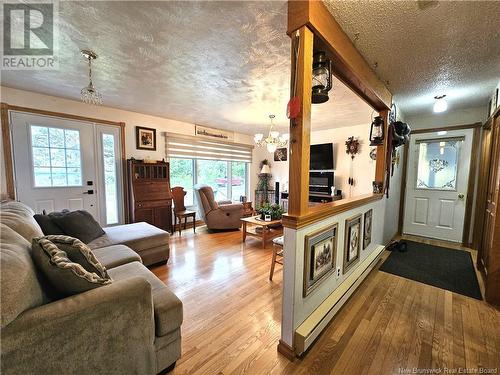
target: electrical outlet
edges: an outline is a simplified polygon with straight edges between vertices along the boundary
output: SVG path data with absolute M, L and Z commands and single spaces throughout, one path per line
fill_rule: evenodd
M 337 267 L 336 278 L 339 278 L 341 273 L 341 268 L 339 267 Z

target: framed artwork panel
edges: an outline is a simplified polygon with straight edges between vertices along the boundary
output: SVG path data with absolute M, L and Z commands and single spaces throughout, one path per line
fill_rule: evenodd
M 304 263 L 304 272 L 303 297 L 306 297 L 311 291 L 317 287 L 335 271 L 336 265 L 336 249 L 338 224 L 335 223 L 305 236 Z

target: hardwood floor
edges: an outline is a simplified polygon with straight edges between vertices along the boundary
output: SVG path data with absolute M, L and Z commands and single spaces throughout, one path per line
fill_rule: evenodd
M 268 279 L 272 251 L 270 243 L 264 250 L 258 240 L 248 239 L 246 244 L 241 244 L 241 232 L 208 233 L 205 228 L 197 228 L 197 234 L 183 232 L 182 238 L 177 234 L 171 237 L 171 257 L 168 264 L 151 268 L 184 302 L 184 322 L 182 328 L 182 356 L 172 374 L 399 374 L 401 369 L 426 368 L 496 368 L 500 368 L 500 312 L 484 302 L 375 270 L 368 277 L 305 356 L 292 362 L 277 353 L 276 349 L 280 333 L 282 271 L 278 264 L 272 283 Z

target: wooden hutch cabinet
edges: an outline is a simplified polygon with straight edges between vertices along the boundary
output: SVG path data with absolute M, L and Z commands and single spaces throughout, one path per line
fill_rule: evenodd
M 130 222 L 139 222 L 144 221 L 164 230 L 168 231 L 172 233 L 172 197 L 170 187 L 170 178 L 169 163 L 160 161 L 153 163 L 145 163 L 141 160 L 127 159 L 128 179 L 129 212 Z

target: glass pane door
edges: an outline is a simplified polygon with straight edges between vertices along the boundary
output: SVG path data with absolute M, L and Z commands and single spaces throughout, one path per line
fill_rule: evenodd
M 99 178 L 98 185 L 96 188 L 99 201 L 101 216 L 104 225 L 114 225 L 123 223 L 123 206 L 122 181 L 120 148 L 119 135 L 120 130 L 117 127 L 97 126 L 97 135 L 99 143 L 98 156 L 97 160 L 98 162 Z
M 447 139 L 423 140 L 418 143 L 418 158 L 416 184 L 416 189 L 452 190 L 456 190 L 457 178 L 457 172 L 460 146 L 464 139 L 451 138 Z

